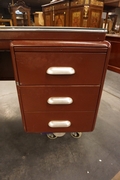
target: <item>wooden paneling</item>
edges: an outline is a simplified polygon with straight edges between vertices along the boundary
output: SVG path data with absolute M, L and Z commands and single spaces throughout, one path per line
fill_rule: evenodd
M 67 0 L 65 1 L 60 1 L 53 3 L 46 4 L 42 6 L 43 13 L 44 15 L 45 25 L 47 24 L 53 24 L 51 25 L 58 26 L 63 26 L 82 27 L 95 27 L 99 28 L 101 25 L 101 17 L 103 9 L 103 2 L 91 0 L 92 1 L 74 0 Z M 48 22 L 47 13 L 48 12 L 51 17 L 49 17 L 50 21 L 50 23 Z M 56 21 L 59 21 L 59 23 L 56 23 Z M 56 18 L 56 14 L 58 14 L 57 16 Z M 51 23 L 51 19 L 52 19 L 52 23 Z M 47 18 L 47 23 L 46 21 Z
M 108 35 L 110 36 L 106 36 L 106 40 L 108 40 L 111 44 L 111 51 L 108 67 L 108 69 L 115 72 L 120 73 L 120 35 L 110 35 L 112 36 Z

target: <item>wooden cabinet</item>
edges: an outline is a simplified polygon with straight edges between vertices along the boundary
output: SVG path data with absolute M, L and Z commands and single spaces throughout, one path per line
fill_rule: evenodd
M 18 1 L 14 4 L 9 4 L 9 7 L 8 8 L 11 15 L 12 20 L 13 22 L 13 26 L 30 26 L 31 22 L 30 24 L 30 8 L 27 6 L 26 5 L 24 1 L 20 0 L 21 1 Z
M 58 1 L 44 5 L 42 7 L 44 15 L 45 25 L 48 26 L 63 26 L 82 27 L 95 27 L 99 28 L 101 25 L 101 17 L 103 9 L 103 2 L 102 2 L 95 0 L 85 0 L 87 1 L 79 0 L 62 0 Z
M 47 26 L 53 26 L 53 17 L 51 9 L 52 8 L 48 8 L 48 12 L 46 9 L 43 16 L 44 18 L 44 25 Z
M 120 73 L 120 35 L 118 34 L 109 34 L 106 36 L 106 40 L 110 42 L 111 44 L 111 53 L 108 66 L 108 69 L 115 72 Z
M 68 26 L 68 24 L 67 15 L 68 17 L 67 12 L 66 10 L 57 10 L 59 11 L 55 11 L 54 18 L 54 26 L 59 26 L 63 27 L 64 26 Z
M 81 7 L 82 8 L 78 7 L 73 7 L 72 9 L 71 7 L 70 13 L 70 17 L 69 15 L 70 20 L 70 24 L 68 24 L 72 27 L 82 27 L 83 25 L 83 21 L 82 23 L 83 19 L 83 8 Z
M 57 4 L 53 5 L 55 6 L 45 6 L 45 8 L 43 8 L 44 16 L 45 26 L 69 26 L 69 3 L 59 3 Z
M 102 89 L 110 51 L 110 44 L 101 37 L 102 33 L 98 32 L 94 33 L 88 30 L 84 31 L 73 29 L 66 29 L 50 29 L 42 32 L 44 36 L 40 33 L 40 37 L 45 38 L 40 40 L 26 40 L 13 41 L 11 44 L 11 51 L 16 83 L 24 127 L 27 132 L 83 132 L 92 131 L 95 125 Z M 59 126 L 51 126 L 51 124 L 58 123 L 59 121 Z M 64 122 L 68 122 L 68 127 L 63 126 Z M 93 36 L 92 41 L 89 39 Z

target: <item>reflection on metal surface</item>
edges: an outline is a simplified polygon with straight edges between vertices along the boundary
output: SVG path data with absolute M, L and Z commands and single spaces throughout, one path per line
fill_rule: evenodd
M 47 103 L 53 105 L 58 104 L 72 104 L 73 103 L 73 99 L 69 97 L 50 97 L 47 102 L 49 102 Z
M 46 73 L 50 75 L 70 75 L 75 74 L 75 70 L 71 67 L 52 67 L 48 68 Z
M 24 31 L 33 31 L 48 32 L 89 32 L 94 33 L 92 32 L 101 33 L 106 33 L 107 31 L 106 29 L 100 28 L 85 28 L 81 27 L 83 28 L 79 27 L 51 27 L 45 26 L 47 27 L 34 26 L 36 27 L 30 26 L 10 26 L 12 27 L 8 26 L 10 27 L 5 26 L 7 27 L 0 27 L 0 31 L 14 31 L 12 32 L 17 31 L 21 31 L 19 32 Z
M 54 120 L 52 122 L 51 120 L 48 124 L 49 127 L 54 128 L 59 128 L 70 127 L 71 126 L 71 122 L 67 120 L 60 120 L 62 121 L 58 120 L 60 121 Z

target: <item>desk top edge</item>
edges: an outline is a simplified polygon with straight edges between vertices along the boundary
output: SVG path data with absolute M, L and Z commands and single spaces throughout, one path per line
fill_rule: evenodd
M 18 31 L 16 32 L 21 31 L 29 31 L 27 32 L 31 31 L 36 32 L 34 31 L 41 32 L 81 32 L 86 33 L 84 32 L 94 33 L 92 32 L 97 33 L 107 33 L 107 30 L 106 29 L 98 28 L 80 28 L 64 27 L 65 28 L 59 27 L 46 27 L 34 26 L 36 27 L 30 26 L 23 27 L 19 26 L 13 26 L 11 27 L 0 27 L 0 32 L 7 31 L 14 31 L 12 32 Z

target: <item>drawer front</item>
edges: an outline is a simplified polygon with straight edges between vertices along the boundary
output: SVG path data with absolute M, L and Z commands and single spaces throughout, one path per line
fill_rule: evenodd
M 22 85 L 26 85 L 31 84 L 35 85 L 40 84 L 70 84 L 100 84 L 102 75 L 103 72 L 106 54 L 104 53 L 86 53 L 62 52 L 64 53 L 58 52 L 28 52 L 17 52 L 15 53 L 16 59 L 16 66 L 18 77 L 21 86 Z M 59 74 L 55 74 L 53 71 L 53 74 L 46 74 L 50 67 L 55 68 L 70 68 L 74 69 L 74 73 L 72 74 L 67 73 Z
M 65 113 L 57 112 L 47 112 L 43 113 L 25 113 L 24 118 L 25 116 L 25 122 L 26 126 L 25 128 L 27 132 L 78 132 L 76 131 L 80 132 L 91 131 L 93 130 L 94 122 L 94 112 L 63 112 Z M 48 125 L 51 121 L 53 122 L 58 121 L 65 122 L 66 120 L 70 122 L 71 125 L 68 127 L 59 127 L 53 128 L 55 127 L 49 127 L 49 125 Z
M 43 12 L 52 11 L 53 10 L 53 6 L 50 6 L 43 8 Z
M 84 4 L 84 0 L 72 0 L 70 4 L 71 6 L 71 7 L 83 5 Z
M 99 91 L 99 87 L 90 87 L 70 86 L 50 86 L 44 87 L 46 86 L 41 87 L 37 86 L 39 87 L 20 87 L 20 92 L 22 100 L 22 105 L 25 113 L 26 112 L 33 112 L 52 111 L 95 111 L 96 106 L 98 98 Z
M 54 5 L 54 10 L 59 10 L 69 7 L 69 3 L 62 3 Z

